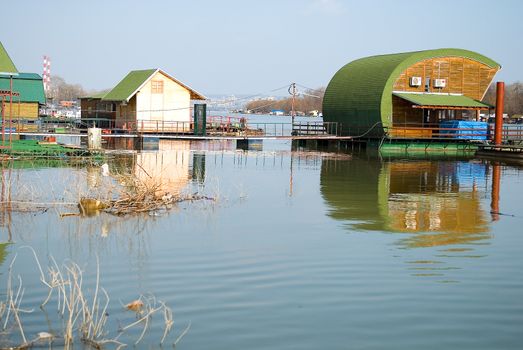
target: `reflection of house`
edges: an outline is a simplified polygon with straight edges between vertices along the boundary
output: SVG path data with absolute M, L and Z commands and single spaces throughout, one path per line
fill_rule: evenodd
M 432 231 L 458 234 L 448 238 L 447 244 L 456 241 L 466 239 L 464 236 L 460 238 L 459 234 L 487 232 L 487 221 L 481 208 L 476 183 L 464 188 L 459 178 L 458 167 L 452 167 L 451 169 L 439 168 L 440 163 L 419 161 L 421 162 L 396 162 L 386 163 L 384 169 L 388 178 L 388 198 L 387 203 L 381 203 L 380 207 L 388 218 L 388 226 L 390 230 L 402 232 L 415 232 Z M 433 245 L 444 244 L 444 240 L 436 240 Z M 474 163 L 463 163 L 474 166 Z
M 147 182 L 153 179 L 161 184 L 159 190 L 162 192 L 168 192 L 172 194 L 178 194 L 186 187 L 189 182 L 190 176 L 189 170 L 191 153 L 190 150 L 190 141 L 170 140 L 159 140 L 159 150 L 152 152 L 141 152 L 136 155 L 136 165 L 134 168 L 135 175 L 142 181 Z
M 151 69 L 132 71 L 112 89 L 106 93 L 81 98 L 82 108 L 82 118 L 101 118 L 110 119 L 113 125 L 120 128 L 145 132 L 149 131 L 156 132 L 180 132 L 189 131 L 191 118 L 191 100 L 203 100 L 207 98 L 160 69 Z
M 4 101 L 3 107 L 1 104 L 0 109 L 3 109 L 3 116 L 8 119 L 10 118 L 16 121 L 19 128 L 28 128 L 27 123 L 33 123 L 39 117 L 39 107 L 45 104 L 45 95 L 41 76 L 35 73 L 22 73 L 18 71 L 7 53 L 0 42 L 0 96 L 0 100 Z M 17 94 L 13 97 L 12 105 L 9 104 L 9 93 L 12 84 L 12 91 Z
M 487 238 L 488 223 L 480 204 L 480 194 L 479 189 L 486 172 L 485 165 L 470 162 L 422 161 L 369 162 L 365 160 L 354 159 L 350 161 L 323 160 L 321 176 L 321 193 L 331 207 L 330 216 L 345 221 L 354 229 L 373 230 L 395 232 L 434 232 L 434 234 L 415 235 L 407 240 L 406 244 L 416 246 L 426 246 L 464 243 Z
M 434 135 L 432 128 L 437 127 L 443 120 L 459 120 L 467 113 L 474 116 L 481 110 L 487 110 L 491 107 L 480 102 L 497 71 L 502 67 L 498 63 L 478 53 L 460 49 L 439 49 L 432 50 L 375 56 L 359 59 L 344 66 L 334 75 L 327 87 L 323 103 L 324 121 L 341 123 L 344 135 L 359 135 L 373 127 L 368 136 L 381 136 L 385 134 L 391 137 L 429 138 L 442 135 Z

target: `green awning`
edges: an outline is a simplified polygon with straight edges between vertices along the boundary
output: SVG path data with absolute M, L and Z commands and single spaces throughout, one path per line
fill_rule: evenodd
M 445 109 L 445 107 L 449 107 L 453 109 L 461 108 L 464 109 L 487 109 L 492 108 L 492 106 L 463 95 L 437 94 L 426 93 L 422 94 L 410 93 L 403 93 L 395 92 L 392 94 L 412 103 L 418 108 L 440 108 Z

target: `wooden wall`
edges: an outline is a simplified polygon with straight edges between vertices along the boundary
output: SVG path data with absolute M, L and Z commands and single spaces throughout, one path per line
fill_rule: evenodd
M 36 102 L 22 102 L 19 104 L 13 101 L 12 108 L 12 118 L 15 119 L 19 118 L 22 119 L 37 119 L 39 115 L 39 104 Z M 6 118 L 10 118 L 10 108 L 9 103 L 5 103 L 4 108 L 5 106 L 4 117 Z
M 439 57 L 421 61 L 406 69 L 395 82 L 393 89 L 395 91 L 424 92 L 426 78 L 430 77 L 431 81 L 430 92 L 453 93 L 459 93 L 477 100 L 481 100 L 486 92 L 497 70 L 479 62 L 463 57 Z M 411 87 L 409 81 L 412 76 L 422 77 L 422 85 L 419 87 Z M 446 88 L 433 88 L 433 79 L 446 79 Z
M 80 101 L 81 109 L 81 117 L 82 119 L 87 118 L 96 118 L 96 112 L 97 103 L 100 99 L 83 99 L 83 97 Z
M 422 120 L 423 116 L 423 109 L 412 109 L 412 103 L 409 102 L 396 96 L 392 96 L 393 110 L 393 126 L 419 126 Z
M 477 100 L 481 100 L 486 92 L 497 70 L 479 62 L 463 57 L 440 57 L 421 61 L 409 67 L 399 76 L 394 85 L 393 91 L 419 92 L 420 93 L 425 92 L 425 87 L 426 79 L 430 77 L 430 85 L 429 92 L 434 93 L 451 93 L 462 94 Z M 423 119 L 423 110 L 411 108 L 413 104 L 393 95 L 393 126 L 421 126 Z M 418 87 L 410 87 L 410 78 L 415 76 L 422 78 L 422 85 Z M 446 79 L 446 84 L 445 88 L 433 88 L 434 79 Z M 440 112 L 436 110 L 431 110 L 429 123 L 434 124 L 439 122 L 437 115 Z M 461 111 L 457 110 L 454 112 L 454 118 L 458 119 L 463 115 Z
M 117 106 L 117 119 L 119 119 L 127 121 L 136 121 L 136 110 L 137 112 L 136 103 L 136 95 L 125 105 L 121 104 Z

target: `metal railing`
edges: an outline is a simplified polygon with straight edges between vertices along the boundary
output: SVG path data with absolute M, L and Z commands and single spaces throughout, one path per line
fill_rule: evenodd
M 294 123 L 254 122 L 248 122 L 245 118 L 216 116 L 208 116 L 206 124 L 207 135 L 224 136 L 253 136 L 276 137 L 303 136 L 317 137 L 328 136 L 349 136 L 356 138 L 386 137 L 392 139 L 466 140 L 489 141 L 493 138 L 494 125 L 471 127 L 441 127 L 437 124 L 419 124 L 397 125 L 385 128 L 380 122 L 373 125 L 348 126 L 335 122 L 321 122 L 299 121 Z M 90 127 L 101 127 L 104 134 L 123 133 L 176 134 L 191 134 L 195 131 L 193 121 L 185 122 L 154 120 L 137 121 L 133 119 L 115 119 L 94 118 L 74 119 L 41 118 L 35 121 L 11 120 L 9 131 L 15 133 L 20 132 L 29 133 L 34 132 L 79 133 Z M 523 125 L 517 124 L 504 124 L 502 131 L 502 138 L 504 142 L 517 143 L 523 143 Z M 8 125 L 8 121 L 4 122 Z
M 480 126 L 476 127 L 459 127 L 455 128 L 432 126 L 393 126 L 384 128 L 386 135 L 390 138 L 430 139 L 453 140 L 469 140 L 488 141 L 493 139 L 494 131 L 494 124 L 489 124 L 485 127 Z M 523 142 L 523 125 L 509 124 L 505 124 L 502 129 L 502 140 L 506 142 Z

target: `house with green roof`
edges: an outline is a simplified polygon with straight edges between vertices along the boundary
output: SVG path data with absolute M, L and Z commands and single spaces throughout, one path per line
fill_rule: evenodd
M 89 124 L 96 124 L 102 127 L 112 127 L 141 132 L 186 132 L 190 131 L 192 115 L 191 110 L 191 100 L 206 100 L 205 96 L 160 69 L 132 70 L 114 87 L 108 92 L 81 98 L 82 118 Z
M 18 73 L 18 71 L 15 66 L 13 62 L 5 49 L 1 42 L 0 43 L 0 74 L 3 74 Z
M 450 121 L 473 120 L 479 119 L 479 111 L 491 109 L 488 104 L 481 102 L 496 73 L 501 69 L 501 65 L 493 60 L 476 52 L 460 49 L 449 48 L 373 56 L 355 60 L 342 67 L 333 77 L 327 86 L 323 102 L 323 111 L 324 121 L 337 124 L 339 134 L 347 136 L 358 136 L 363 134 L 367 137 L 383 138 L 442 139 L 449 136 L 440 129 Z
M 4 47 L 0 41 L 0 100 L 1 98 L 0 111 L 4 119 L 12 118 L 19 126 L 34 122 L 39 117 L 39 106 L 46 104 L 46 99 L 41 76 L 35 73 L 25 73 L 19 72 Z M 9 100 L 12 92 L 12 102 Z

